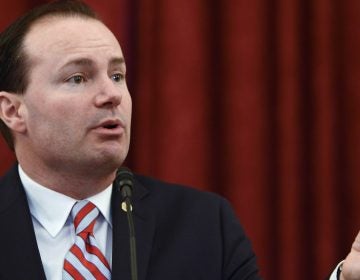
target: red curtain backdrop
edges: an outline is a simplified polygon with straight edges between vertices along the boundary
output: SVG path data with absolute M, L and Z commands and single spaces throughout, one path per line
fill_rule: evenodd
M 360 226 L 360 85 L 360 0 L 279 0 L 275 1 L 257 0 L 194 0 L 188 1 L 150 0 L 88 0 L 118 37 L 125 53 L 128 69 L 128 81 L 134 103 L 134 111 L 131 150 L 126 164 L 137 172 L 219 193 L 231 201 L 255 248 L 263 277 L 270 280 L 281 279 L 324 279 L 339 260 L 345 257 Z M 1 4 L 0 21 L 1 29 L 27 9 L 44 1 L 17 0 Z M 2 141 L 0 147 L 0 174 L 4 174 L 6 170 L 14 161 L 14 157 Z

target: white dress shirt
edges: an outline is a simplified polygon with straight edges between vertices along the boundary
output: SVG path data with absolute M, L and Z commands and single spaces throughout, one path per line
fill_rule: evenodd
M 77 200 L 54 191 L 39 184 L 30 178 L 19 165 L 19 174 L 27 196 L 38 247 L 47 280 L 61 280 L 64 258 L 66 254 L 75 241 L 75 232 L 70 213 L 73 206 Z M 112 254 L 112 238 L 111 201 L 112 184 L 103 191 L 93 196 L 85 199 L 90 201 L 99 209 L 100 213 L 94 227 L 94 235 L 100 249 L 103 253 L 111 266 Z
M 336 267 L 332 273 L 329 279 L 330 280 L 338 280 L 337 275 L 338 270 L 340 266 L 343 262 L 342 260 Z

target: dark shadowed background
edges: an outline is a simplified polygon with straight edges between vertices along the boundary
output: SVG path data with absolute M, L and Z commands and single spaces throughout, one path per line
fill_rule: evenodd
M 134 103 L 132 142 L 127 165 L 137 172 L 219 193 L 231 201 L 255 248 L 263 276 L 268 280 L 282 279 L 287 280 L 322 279 L 329 274 L 337 262 L 346 255 L 360 226 L 360 95 L 360 0 L 250 0 L 105 0 L 87 0 L 118 38 L 125 54 L 128 70 L 128 82 Z M 34 5 L 46 2 L 37 0 L 16 0 L 0 3 L 0 30 L 4 29 L 10 22 Z M 14 163 L 14 157 L 1 139 L 0 146 L 0 176 Z

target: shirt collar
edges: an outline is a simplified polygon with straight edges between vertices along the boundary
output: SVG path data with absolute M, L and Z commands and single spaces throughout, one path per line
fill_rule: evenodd
M 31 214 L 49 233 L 53 238 L 57 235 L 63 227 L 68 217 L 73 206 L 77 201 L 77 200 L 43 186 L 31 179 L 19 165 L 18 167 L 19 171 L 19 175 L 27 196 L 28 201 Z M 99 193 L 86 199 L 92 202 L 99 210 L 107 222 L 112 227 L 110 204 L 111 199 L 112 185 L 109 185 L 106 189 Z

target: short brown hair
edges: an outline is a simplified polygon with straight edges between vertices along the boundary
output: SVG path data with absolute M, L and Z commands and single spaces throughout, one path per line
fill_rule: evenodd
M 77 16 L 86 18 L 99 19 L 93 10 L 87 5 L 81 1 L 77 0 L 60 0 L 42 5 L 34 8 L 18 19 L 5 29 L 0 35 L 0 91 L 10 92 L 16 94 L 22 94 L 25 92 L 28 85 L 28 77 L 30 68 L 29 61 L 24 50 L 23 45 L 24 39 L 34 23 L 45 17 L 52 16 L 59 16 L 68 17 Z M 0 118 L 0 131 L 11 150 L 14 150 L 14 143 L 11 131 Z

